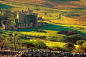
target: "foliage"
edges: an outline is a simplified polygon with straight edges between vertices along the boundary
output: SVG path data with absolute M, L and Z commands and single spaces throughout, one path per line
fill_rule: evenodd
M 8 34 L 4 33 L 6 34 L 1 34 L 0 37 L 1 35 L 0 40 L 0 48 L 3 49 L 3 48 L 8 49 L 14 49 L 15 50 L 20 49 L 21 45 L 22 47 L 22 42 L 21 37 L 25 37 L 24 36 L 19 34 L 19 33 L 14 32 L 13 34 L 7 33 Z
M 46 39 L 53 41 L 55 41 L 56 40 L 54 36 L 50 35 L 47 35 Z
M 22 39 L 20 37 L 22 36 L 19 36 L 19 33 L 15 32 L 11 35 L 13 35 L 12 40 L 11 38 L 12 42 L 13 45 L 15 51 L 16 50 L 20 47 L 22 46 Z
M 34 43 L 35 47 L 41 49 L 47 48 L 46 47 L 45 43 L 39 40 L 36 40 Z
M 44 21 L 45 20 L 49 20 L 45 22 L 53 23 L 57 23 L 56 24 L 60 23 L 64 24 L 76 24 L 72 26 L 74 26 L 77 27 L 75 26 L 79 27 L 77 26 L 80 25 L 85 25 L 86 22 L 85 21 L 86 20 L 81 17 L 85 16 L 85 11 L 86 11 L 85 9 L 69 9 L 71 10 L 64 9 L 66 10 L 59 9 L 61 10 L 57 9 L 52 9 L 55 7 L 52 8 L 44 7 L 37 5 L 36 6 L 32 4 L 26 4 L 14 2 L 8 1 L 4 1 L 2 2 L 1 0 L 2 5 L 3 4 L 9 5 L 15 7 L 10 9 L 13 11 L 13 12 L 17 10 L 19 10 L 19 11 L 23 9 L 24 10 L 28 9 L 27 8 L 27 7 L 33 9 L 35 13 L 36 12 L 39 13 L 39 16 L 43 16 Z M 69 28 L 70 25 L 64 25 L 64 26 L 60 24 L 58 27 L 58 25 L 54 25 L 46 26 L 46 29 L 45 27 L 41 27 L 45 29 L 45 30 L 49 30 L 51 32 L 47 32 L 50 33 L 52 33 L 50 34 L 47 34 L 49 35 L 51 36 L 49 36 L 48 37 L 48 39 L 59 41 L 63 41 L 66 39 L 63 37 L 59 37 L 64 35 L 61 35 L 57 37 L 55 37 L 55 34 L 58 35 L 60 34 L 57 34 L 53 31 L 67 30 L 71 30 L 71 29 L 82 34 L 85 34 L 86 30 L 77 30 L 73 28 Z M 39 37 L 44 36 L 45 38 L 45 35 L 46 37 L 47 33 L 32 32 L 33 31 L 37 29 L 27 29 L 29 30 L 25 29 L 25 30 L 16 31 L 21 33 L 24 34 L 31 35 L 32 36 L 36 36 L 37 39 L 37 35 Z M 64 13 L 62 12 L 67 12 L 68 16 L 69 15 L 71 11 L 73 15 L 73 18 L 71 18 L 63 16 L 61 17 L 62 19 L 61 20 L 57 20 L 58 17 L 60 13 Z M 63 42 L 62 45 L 57 42 L 56 44 L 52 42 L 48 42 L 52 44 L 48 46 L 55 46 L 57 43 L 57 45 L 62 47 L 63 46 Z M 72 37 L 68 37 L 71 38 L 68 40 L 73 41 L 77 38 L 79 37 L 77 35 L 77 37 L 70 36 Z M 9 19 L 13 20 L 14 18 L 14 14 L 9 14 L 8 12 L 8 15 L 11 15 L 9 16 L 10 18 Z M 6 14 L 5 14 L 4 10 L 2 14 L 5 18 L 7 14 Z M 2 30 L 8 33 L 10 31 L 4 30 Z M 40 9 L 38 11 L 34 10 L 36 9 Z M 44 14 L 46 11 L 47 15 L 44 15 Z M 23 38 L 23 36 L 20 37 L 19 35 L 19 38 Z M 35 1 L 31 1 L 29 2 L 33 2 Z M 34 2 L 37 4 L 40 4 L 38 3 Z M 68 5 L 70 4 L 68 3 L 67 3 Z M 72 7 L 74 8 L 76 6 Z M 75 12 L 75 13 L 72 12 L 76 11 Z M 84 13 L 84 14 L 82 13 L 83 11 Z M 1 19 L 6 19 L 4 18 L 3 18 Z M 15 32 L 13 31 L 12 31 L 10 32 Z M 53 34 L 52 37 L 51 35 L 52 34 Z M 48 0 L 47 2 L 49 3 Z M 81 3 L 80 5 L 82 6 Z M 79 25 L 75 25 L 77 24 L 78 24 Z M 59 4 L 58 2 L 57 4 Z M 62 8 L 64 8 L 63 6 Z M 76 13 L 77 11 L 77 15 Z M 83 21 L 84 20 L 84 23 Z
M 76 41 L 77 45 L 81 45 L 86 41 L 84 40 L 78 40 Z
M 84 48 L 86 48 L 86 42 L 84 42 L 83 45 Z
M 66 38 L 60 37 L 62 38 L 58 37 L 60 38 L 57 38 L 57 41 L 61 42 L 65 42 Z
M 1 51 L 3 48 L 7 48 L 7 50 L 10 46 L 10 41 L 5 34 L 1 34 L 3 35 L 0 35 L 0 47 Z
M 0 24 L 1 26 L 1 21 L 6 20 L 6 17 L 2 16 L 1 14 L 0 16 Z
M 73 50 L 74 48 L 75 50 L 75 46 L 70 42 L 69 42 L 67 43 L 63 46 L 63 47 L 69 51 Z
M 67 38 L 67 42 L 72 42 L 72 43 L 76 44 L 77 39 L 78 40 L 83 39 L 82 35 L 78 34 L 76 35 L 72 35 L 68 37 Z
M 85 53 L 86 52 L 86 48 L 82 47 L 84 46 L 80 46 L 78 47 L 71 52 L 81 53 Z

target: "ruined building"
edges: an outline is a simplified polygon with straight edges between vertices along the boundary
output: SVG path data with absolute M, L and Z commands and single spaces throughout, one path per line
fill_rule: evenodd
M 3 22 L 2 21 L 2 25 L 3 29 L 8 30 L 15 30 L 23 28 L 27 28 L 39 26 L 43 26 L 44 24 L 44 22 L 38 22 L 38 20 L 42 20 L 42 17 L 38 17 L 38 14 L 37 13 L 33 13 L 33 10 L 29 10 L 29 8 L 27 11 L 23 11 L 23 9 L 21 12 L 17 11 L 17 19 L 15 19 L 15 25 L 13 26 L 11 26 L 11 21 L 9 20 L 10 21 L 7 20 Z

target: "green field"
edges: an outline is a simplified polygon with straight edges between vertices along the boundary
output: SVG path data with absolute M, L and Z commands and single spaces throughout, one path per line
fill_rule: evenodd
M 67 35 L 62 34 L 58 34 L 59 31 L 73 31 L 78 33 L 84 37 L 85 39 L 86 35 L 86 25 L 85 27 L 86 23 L 86 20 L 85 19 L 81 19 L 85 21 L 80 21 L 79 17 L 80 16 L 76 17 L 71 16 L 71 18 L 65 15 L 71 14 L 71 12 L 74 13 L 72 12 L 77 12 L 78 15 L 80 12 L 85 12 L 86 10 L 86 9 L 76 9 L 78 10 L 74 9 L 57 9 L 48 7 L 40 6 L 42 5 L 37 5 L 26 3 L 20 3 L 22 2 L 18 3 L 20 2 L 5 1 L 0 1 L 0 9 L 8 9 L 12 11 L 13 12 L 19 10 L 20 12 L 23 8 L 24 11 L 28 9 L 26 8 L 29 8 L 35 12 L 33 13 L 38 13 L 40 18 L 40 16 L 43 17 L 44 22 L 48 23 L 44 26 L 40 27 L 29 28 L 25 29 L 20 29 L 15 31 L 9 30 L 3 30 L 1 26 L 0 29 L 0 31 L 6 33 L 20 32 L 21 34 L 35 36 L 33 37 L 38 36 L 43 36 L 47 37 L 48 36 L 52 36 L 56 37 L 61 38 Z M 55 46 L 64 47 L 62 46 L 66 43 L 60 42 L 55 42 L 44 40 L 43 41 L 47 46 L 52 47 L 57 47 Z M 61 19 L 57 19 L 59 18 L 59 14 L 65 14 L 61 16 Z M 45 32 L 38 32 L 39 29 L 41 29 Z M 83 29 L 78 29 L 80 28 L 85 28 Z M 74 46 L 79 47 L 77 45 Z M 82 16 L 84 15 L 82 14 L 81 14 Z M 81 16 L 80 18 L 82 18 Z

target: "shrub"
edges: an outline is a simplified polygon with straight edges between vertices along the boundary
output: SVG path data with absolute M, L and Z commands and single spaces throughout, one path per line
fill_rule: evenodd
M 38 29 L 37 32 L 42 32 L 46 33 L 47 32 L 41 29 Z
M 55 41 L 56 40 L 54 36 L 49 35 L 45 38 L 51 41 Z
M 37 40 L 34 42 L 34 46 L 39 49 L 43 49 L 47 47 L 46 46 L 45 43 L 39 40 Z
M 71 52 L 78 53 L 84 53 L 86 51 L 83 49 L 76 49 Z
M 86 41 L 84 40 L 80 40 L 76 41 L 77 45 L 81 45 Z
M 84 53 L 85 52 L 85 48 L 83 46 L 79 46 L 78 48 L 73 50 L 72 52 L 80 53 Z
M 84 48 L 86 48 L 86 42 L 84 42 L 83 45 Z
M 63 47 L 67 50 L 70 51 L 76 48 L 75 47 L 71 42 L 70 42 L 66 43 Z

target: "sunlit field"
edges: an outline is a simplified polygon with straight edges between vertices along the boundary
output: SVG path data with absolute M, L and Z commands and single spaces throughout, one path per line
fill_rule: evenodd
M 58 6 L 55 2 L 56 5 L 55 7 L 54 4 L 55 0 L 53 3 L 52 1 L 52 3 L 48 1 L 49 5 L 48 3 L 49 6 L 43 5 L 43 7 L 41 3 L 39 3 L 37 4 L 38 3 L 33 2 L 29 3 L 31 2 L 25 3 L 27 2 L 22 3 L 18 1 L 16 2 L 10 1 L 11 0 L 7 1 L 0 1 L 0 5 L 3 5 L 1 6 L 0 7 L 1 10 L 5 9 L 9 9 L 10 11 L 14 12 L 18 10 L 20 11 L 22 10 L 26 11 L 28 7 L 31 11 L 32 9 L 34 13 L 38 13 L 38 16 L 43 18 L 43 22 L 47 23 L 44 25 L 46 26 L 36 27 L 24 29 L 14 30 L 3 30 L 1 26 L 0 28 L 0 32 L 9 33 L 18 32 L 24 35 L 26 35 L 30 38 L 26 38 L 31 40 L 23 40 L 26 41 L 35 41 L 39 39 L 39 40 L 44 42 L 46 45 L 47 46 L 51 48 L 58 47 L 63 48 L 63 46 L 67 43 L 65 42 L 61 42 L 61 39 L 59 38 L 63 38 L 62 39 L 66 37 L 70 37 L 70 38 L 74 36 L 72 35 L 73 36 L 69 36 L 64 34 L 60 34 L 57 32 L 62 31 L 73 31 L 77 33 L 83 37 L 83 39 L 86 38 L 86 9 L 83 7 L 86 7 L 85 2 L 81 3 L 81 2 L 77 2 L 76 0 L 77 4 L 73 3 L 72 1 L 68 2 L 66 3 L 68 4 L 65 4 L 66 2 L 63 4 L 59 4 Z M 48 39 L 44 39 L 49 37 L 57 37 L 58 39 L 58 41 L 51 41 Z M 79 5 L 78 3 L 79 3 L 80 3 L 80 7 L 82 7 L 80 10 Z M 74 44 L 77 49 L 78 45 Z M 46 1 L 42 0 L 44 4 Z M 51 3 L 52 6 L 53 7 L 49 7 Z M 59 2 L 58 3 L 62 3 L 64 2 Z M 42 32 L 38 31 L 41 30 L 42 30 Z M 36 4 L 32 4 L 34 3 Z M 55 40 L 57 40 L 56 38 Z M 61 6 L 63 7 L 60 7 Z

